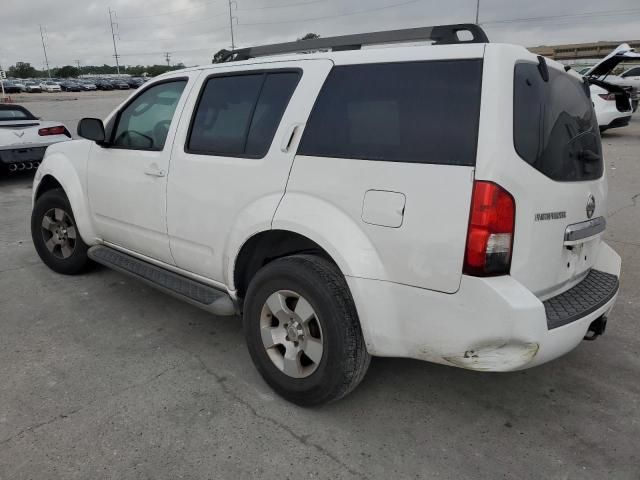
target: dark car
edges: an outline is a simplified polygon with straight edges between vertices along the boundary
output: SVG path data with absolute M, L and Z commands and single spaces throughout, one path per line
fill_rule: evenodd
M 13 93 L 20 93 L 21 89 L 11 81 L 4 80 L 3 83 L 4 88 L 4 92 L 8 94 Z
M 116 80 L 111 80 L 111 83 L 114 89 L 122 90 L 126 90 L 130 89 L 130 88 L 129 84 L 125 81 L 120 79 L 114 79 Z
M 142 79 L 138 78 L 129 78 L 131 79 L 127 79 L 126 82 L 129 86 L 131 88 L 136 89 L 140 87 L 144 82 Z
M 95 82 L 95 84 L 98 90 L 109 91 L 114 89 L 113 85 L 109 81 L 101 79 L 100 79 Z
M 72 92 L 78 92 L 82 91 L 82 89 L 81 85 L 75 82 L 69 81 L 64 81 L 60 83 L 61 88 L 63 91 Z

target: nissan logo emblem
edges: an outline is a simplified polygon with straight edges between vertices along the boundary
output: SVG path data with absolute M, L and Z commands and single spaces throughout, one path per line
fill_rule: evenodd
M 591 194 L 590 194 L 587 202 L 586 209 L 586 213 L 588 218 L 590 219 L 593 217 L 595 210 L 596 206 L 595 197 Z

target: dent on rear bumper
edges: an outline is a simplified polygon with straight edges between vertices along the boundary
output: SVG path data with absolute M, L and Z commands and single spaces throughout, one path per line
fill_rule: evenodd
M 550 331 L 547 327 L 547 320 L 543 303 L 521 284 L 511 277 L 479 278 L 463 276 L 460 289 L 457 294 L 445 294 L 394 283 L 351 277 L 347 278 L 359 315 L 365 340 L 370 353 L 376 356 L 406 357 L 481 371 L 511 371 L 527 368 L 547 362 L 564 354 L 576 347 L 582 340 L 592 321 L 611 312 L 616 296 L 599 309 L 572 323 Z M 621 258 L 607 245 L 603 243 L 594 268 L 619 275 Z

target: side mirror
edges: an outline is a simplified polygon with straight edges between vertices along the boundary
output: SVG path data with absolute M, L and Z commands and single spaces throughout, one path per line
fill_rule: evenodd
M 105 142 L 105 129 L 102 120 L 94 118 L 84 118 L 80 120 L 77 129 L 77 134 L 81 137 L 95 142 L 101 144 Z

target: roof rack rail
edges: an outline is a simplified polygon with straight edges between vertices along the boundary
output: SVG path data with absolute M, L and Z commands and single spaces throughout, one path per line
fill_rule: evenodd
M 363 45 L 383 44 L 430 40 L 436 45 L 480 43 L 489 43 L 486 34 L 480 26 L 475 24 L 453 24 L 447 25 L 433 26 L 358 34 L 312 39 L 231 50 L 221 50 L 215 55 L 212 63 L 220 63 L 245 60 L 257 57 L 322 50 L 340 51 L 361 49 Z

